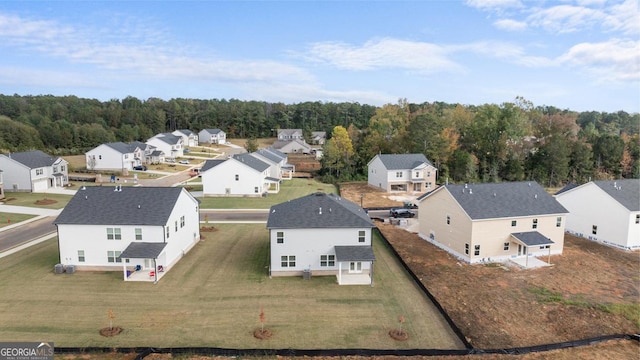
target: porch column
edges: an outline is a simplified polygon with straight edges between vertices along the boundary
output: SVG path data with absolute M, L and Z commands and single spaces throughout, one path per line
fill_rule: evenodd
M 339 269 L 338 276 L 338 283 L 341 284 L 342 266 L 341 268 L 342 262 L 339 262 L 339 267 L 338 271 Z
M 549 266 L 551 264 L 550 261 L 550 252 L 551 248 L 549 245 L 548 256 L 548 262 Z
M 126 265 L 126 263 L 124 260 L 122 263 L 123 269 L 123 273 L 124 281 L 128 281 Z
M 370 263 L 370 284 L 372 288 L 374 285 L 374 263 L 372 260 Z

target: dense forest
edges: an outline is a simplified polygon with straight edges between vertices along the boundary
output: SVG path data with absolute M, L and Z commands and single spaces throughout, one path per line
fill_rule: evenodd
M 153 98 L 142 100 L 132 97 L 102 101 L 71 96 L 40 96 L 0 95 L 0 152 L 22 151 L 36 148 L 57 155 L 80 154 L 102 143 L 116 141 L 144 141 L 158 133 L 187 128 L 196 132 L 204 128 L 222 128 L 229 138 L 250 138 L 273 137 L 278 128 L 301 128 L 306 135 L 313 131 L 327 131 L 331 138 L 326 144 L 321 175 L 330 180 L 356 180 L 366 178 L 366 164 L 377 153 L 423 153 L 439 170 L 439 182 L 482 182 L 535 180 L 546 186 L 560 186 L 572 181 L 580 183 L 593 179 L 640 178 L 640 115 L 627 113 L 577 112 L 546 106 L 536 106 L 522 97 L 503 104 L 468 105 L 435 103 L 410 104 L 405 100 L 379 107 L 356 103 L 307 102 L 290 104 L 235 100 L 161 99 Z

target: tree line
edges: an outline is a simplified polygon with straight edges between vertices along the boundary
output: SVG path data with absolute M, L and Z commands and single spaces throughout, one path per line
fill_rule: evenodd
M 403 99 L 380 107 L 357 103 L 309 102 L 291 104 L 219 99 L 139 99 L 132 97 L 102 101 L 71 96 L 40 96 L 0 95 L 0 152 L 40 149 L 53 154 L 81 154 L 102 143 L 116 141 L 145 141 L 157 133 L 186 129 L 197 132 L 205 128 L 219 128 L 224 130 L 229 138 L 254 138 L 274 137 L 279 128 L 301 128 L 307 136 L 313 131 L 326 131 L 332 138 L 326 144 L 321 175 L 332 181 L 361 180 L 366 178 L 368 161 L 379 153 L 423 153 L 439 170 L 440 181 L 462 182 L 535 180 L 547 186 L 559 186 L 571 181 L 582 183 L 591 179 L 630 177 L 638 178 L 640 174 L 640 115 L 620 111 L 615 113 L 570 111 L 548 106 L 536 106 L 522 97 L 503 104 L 466 105 L 437 102 L 413 104 Z

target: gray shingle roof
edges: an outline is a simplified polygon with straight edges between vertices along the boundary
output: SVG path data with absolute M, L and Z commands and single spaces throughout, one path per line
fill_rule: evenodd
M 170 133 L 162 133 L 155 137 L 166 143 L 172 145 L 178 144 L 182 139 L 182 137 L 174 135 Z
M 137 142 L 133 142 L 128 144 L 121 142 L 112 142 L 108 143 L 103 144 L 107 146 L 108 146 L 122 154 L 124 154 L 133 153 L 136 149 L 137 148 L 144 150 L 148 145 L 143 143 Z
M 387 170 L 399 170 L 412 169 L 424 163 L 433 166 L 425 156 L 424 154 L 380 154 L 376 156 L 380 158 L 380 159 Z
M 107 186 L 90 186 L 79 189 L 53 223 L 58 224 L 109 225 L 155 225 L 164 226 L 167 222 L 177 200 L 184 189 L 176 187 L 120 187 L 122 191 L 115 191 L 117 187 Z
M 512 233 L 511 235 L 515 238 L 523 243 L 527 246 L 531 246 L 550 245 L 555 243 L 551 239 L 546 237 L 540 233 L 536 231 L 526 232 Z
M 375 257 L 371 246 L 335 246 L 336 260 L 340 262 L 347 261 L 374 261 Z
M 223 130 L 215 128 L 217 129 L 202 129 L 205 131 L 211 134 L 217 134 L 221 132 L 223 132 L 221 131 Z
M 252 155 L 248 153 L 241 154 L 237 154 L 233 155 L 233 158 L 260 172 L 264 171 L 270 167 L 270 165 Z
M 206 160 L 204 164 L 200 170 L 200 172 L 203 172 L 208 170 L 226 161 L 226 159 L 224 160 Z
M 259 149 L 261 150 L 257 150 L 256 153 L 264 157 L 277 164 L 283 160 L 283 158 L 278 156 L 276 153 L 271 152 L 264 149 Z
M 283 159 L 288 159 L 288 155 L 280 151 L 273 147 L 269 147 L 265 149 L 267 151 L 273 153 L 278 156 L 282 158 Z
M 58 157 L 51 156 L 39 150 L 31 150 L 33 151 L 19 152 L 6 154 L 6 156 L 13 160 L 26 166 L 31 169 L 43 167 L 51 166 L 60 158 Z
M 358 205 L 350 201 L 333 194 L 315 193 L 306 196 L 275 205 L 271 207 L 267 224 L 267 228 L 372 228 L 375 226 L 365 211 Z
M 464 210 L 473 220 L 482 219 L 504 218 L 526 216 L 558 214 L 569 213 L 556 199 L 549 194 L 535 181 L 525 182 L 490 183 L 462 185 L 443 185 L 431 193 L 428 197 L 440 191 L 448 191 Z
M 193 132 L 191 130 L 185 129 L 178 129 L 177 131 L 187 136 L 189 136 L 193 135 Z
M 145 259 L 157 259 L 167 245 L 166 243 L 153 242 L 133 242 L 121 253 L 120 258 Z
M 276 149 L 281 149 L 288 145 L 292 143 L 296 143 L 297 144 L 301 147 L 305 149 L 310 149 L 311 147 L 307 144 L 301 140 L 297 139 L 292 139 L 294 140 L 281 140 L 275 141 L 272 146 Z
M 592 181 L 594 183 L 610 196 L 630 211 L 640 211 L 640 179 L 625 179 L 621 180 L 601 181 Z

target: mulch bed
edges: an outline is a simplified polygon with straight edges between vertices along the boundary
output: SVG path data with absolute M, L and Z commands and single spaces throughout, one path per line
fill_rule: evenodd
M 116 326 L 117 327 L 108 328 L 110 327 L 103 328 L 99 331 L 102 336 L 109 337 L 115 336 L 119 334 L 123 331 L 123 328 Z
M 57 200 L 49 199 L 40 199 L 42 200 L 38 200 L 34 203 L 37 205 L 49 205 L 54 204 L 58 202 Z
M 271 336 L 272 338 L 273 333 L 271 330 L 267 329 L 257 329 L 253 332 L 253 336 L 258 339 L 264 340 L 265 339 L 269 339 Z

